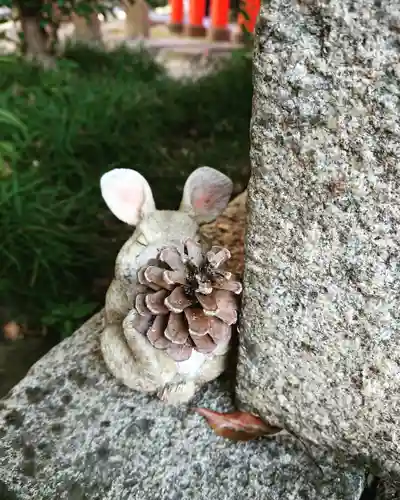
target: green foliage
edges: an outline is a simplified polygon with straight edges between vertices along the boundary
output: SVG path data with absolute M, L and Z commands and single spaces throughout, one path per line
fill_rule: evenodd
M 147 0 L 147 2 L 152 9 L 154 9 L 158 7 L 164 7 L 168 2 L 164 0 Z
M 58 29 L 60 14 L 63 18 L 67 18 L 74 14 L 87 18 L 94 13 L 102 14 L 106 19 L 114 16 L 113 11 L 114 4 L 106 0 L 0 0 L 0 7 L 12 8 L 12 16 L 14 21 L 24 16 L 35 17 L 39 25 L 45 32 L 49 27 L 55 36 Z M 25 42 L 25 34 L 21 29 L 18 33 L 18 50 L 22 52 L 26 51 Z M 56 36 L 49 45 L 49 52 L 53 53 L 55 48 Z M 5 31 L 0 31 L 0 41 L 8 38 Z M 54 7 L 58 7 L 58 13 L 56 13 Z M 8 19 L 3 19 L 0 23 Z M 50 36 L 48 32 L 46 36 Z
M 0 140 L 0 178 L 10 175 L 12 170 L 10 164 L 12 164 L 18 159 L 18 154 L 17 145 L 21 143 L 21 136 L 26 136 L 27 130 L 23 123 L 11 112 L 0 108 L 0 133 L 0 137 L 4 137 L 5 133 L 3 135 L 1 131 L 7 128 L 10 136 L 10 140 Z
M 251 62 L 248 57 L 238 54 L 224 64 L 219 72 L 194 82 L 173 81 L 145 52 L 130 53 L 122 48 L 108 54 L 85 48 L 70 48 L 56 71 L 44 71 L 12 56 L 0 71 L 0 109 L 19 118 L 0 125 L 1 140 L 15 145 L 17 154 L 10 165 L 11 173 L 0 180 L 0 287 L 1 305 L 13 319 L 26 320 L 33 326 L 43 324 L 55 329 L 71 332 L 86 316 L 103 303 L 105 288 L 95 283 L 112 275 L 116 253 L 131 231 L 110 214 L 100 196 L 99 177 L 107 170 L 117 167 L 134 168 L 141 172 L 151 184 L 159 208 L 177 208 L 186 176 L 199 165 L 210 165 L 225 171 L 237 181 L 246 181 L 248 161 L 248 134 L 251 104 Z M 22 122 L 26 131 L 16 142 L 16 123 Z
M 17 117 L 13 112 L 0 108 L 0 137 L 3 139 L 0 139 L 0 179 L 9 175 L 12 171 L 12 166 L 18 157 L 18 145 L 21 145 L 21 141 L 27 136 L 27 130 L 25 126 Z M 0 69 L 11 60 L 3 55 L 0 59 Z M 9 139 L 5 141 L 6 131 Z
M 95 302 L 87 302 L 84 297 L 79 297 L 75 300 L 73 300 L 66 304 L 63 304 L 48 302 L 48 314 L 42 317 L 42 324 L 47 327 L 52 327 L 56 326 L 60 332 L 61 339 L 67 337 L 74 332 L 78 323 L 82 322 L 82 319 L 91 314 L 99 305 Z

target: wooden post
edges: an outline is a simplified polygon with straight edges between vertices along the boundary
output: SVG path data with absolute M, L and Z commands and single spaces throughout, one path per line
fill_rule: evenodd
M 125 37 L 129 39 L 141 38 L 149 38 L 150 31 L 149 7 L 146 0 L 123 0 L 122 3 L 123 4 L 126 16 L 125 21 Z
M 186 29 L 187 35 L 193 37 L 204 37 L 206 34 L 206 30 L 203 24 L 203 20 L 205 15 L 205 0 L 189 0 L 189 23 Z
M 243 34 L 242 26 L 244 26 L 249 33 L 253 33 L 255 28 L 256 23 L 260 8 L 260 0 L 242 0 L 242 9 L 248 14 L 248 19 L 241 13 L 239 13 L 237 22 L 239 27 L 239 31 L 236 36 L 237 40 L 243 42 L 245 38 Z
M 171 8 L 171 14 L 170 18 L 169 29 L 172 33 L 176 33 L 178 34 L 183 32 L 184 28 L 184 11 L 183 0 L 169 0 Z
M 214 41 L 229 41 L 231 37 L 230 30 L 228 26 L 229 14 L 230 0 L 211 0 L 211 21 L 210 38 Z
M 75 41 L 90 44 L 102 45 L 103 44 L 101 28 L 101 24 L 97 13 L 93 12 L 86 18 L 73 13 L 71 17 L 74 25 L 74 33 L 73 37 Z

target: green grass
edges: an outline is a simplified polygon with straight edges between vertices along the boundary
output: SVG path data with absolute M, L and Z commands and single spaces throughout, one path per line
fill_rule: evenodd
M 43 71 L 12 57 L 0 63 L 0 109 L 12 113 L 25 126 L 27 133 L 0 121 L 0 140 L 13 144 L 17 154 L 6 156 L 0 172 L 0 322 L 11 319 L 26 321 L 33 330 L 46 324 L 55 330 L 71 333 L 85 317 L 102 304 L 105 288 L 97 282 L 111 276 L 116 253 L 131 231 L 110 214 L 100 196 L 99 179 L 103 172 L 116 167 L 134 168 L 141 172 L 152 186 L 158 208 L 177 208 L 185 180 L 190 172 L 200 165 L 210 165 L 227 173 L 238 182 L 246 180 L 248 165 L 248 133 L 251 108 L 251 61 L 245 55 L 235 54 L 218 72 L 194 82 L 174 82 L 145 52 L 129 53 L 121 48 L 109 54 L 77 47 L 69 49 L 56 71 Z

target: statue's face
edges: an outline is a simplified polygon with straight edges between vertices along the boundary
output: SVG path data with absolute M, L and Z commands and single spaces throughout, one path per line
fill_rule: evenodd
M 175 241 L 180 241 L 186 238 L 195 238 L 199 229 L 198 224 L 187 213 L 176 211 L 156 211 L 149 214 L 142 219 L 137 226 L 134 235 L 135 240 L 142 245 L 149 245 L 160 242 Z

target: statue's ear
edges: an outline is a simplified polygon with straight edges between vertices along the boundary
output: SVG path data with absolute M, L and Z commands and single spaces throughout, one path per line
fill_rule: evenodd
M 200 224 L 213 221 L 226 207 L 230 199 L 233 188 L 233 184 L 229 177 L 214 169 L 206 166 L 197 169 L 189 176 L 185 184 L 180 210 L 190 214 Z
M 135 225 L 147 214 L 156 210 L 153 195 L 150 186 L 144 177 L 136 171 L 129 169 L 114 169 L 104 174 L 101 178 L 100 185 L 102 196 L 111 212 L 120 220 L 130 225 Z

